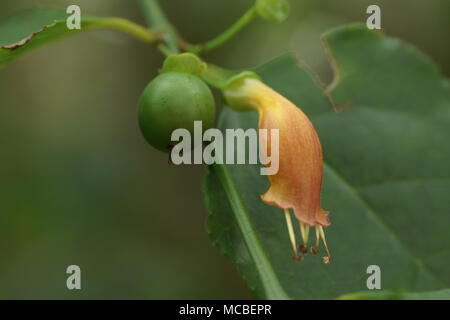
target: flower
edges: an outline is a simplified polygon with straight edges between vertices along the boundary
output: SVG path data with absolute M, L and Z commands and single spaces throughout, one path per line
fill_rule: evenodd
M 268 176 L 270 187 L 268 191 L 261 196 L 262 201 L 269 205 L 274 205 L 284 210 L 290 238 L 294 252 L 293 260 L 301 260 L 302 256 L 298 253 L 298 249 L 306 255 L 309 230 L 314 225 L 316 232 L 316 245 L 311 248 L 312 254 L 317 254 L 320 237 L 324 243 L 327 254 L 323 259 L 327 265 L 330 261 L 330 255 L 326 242 L 323 227 L 329 227 L 328 212 L 321 209 L 320 199 L 323 171 L 323 159 L 321 145 L 317 134 L 312 124 L 308 118 L 297 106 L 255 77 L 246 73 L 231 79 L 223 92 L 228 105 L 236 111 L 244 111 L 253 110 L 258 112 L 259 118 L 259 129 L 279 129 L 279 150 L 271 150 L 270 135 L 260 135 L 260 149 L 267 148 L 267 152 L 261 152 L 263 163 L 267 164 L 267 156 L 278 151 L 279 159 L 279 169 L 276 174 Z M 297 248 L 295 236 L 290 214 L 290 208 L 299 222 L 301 235 L 303 244 Z

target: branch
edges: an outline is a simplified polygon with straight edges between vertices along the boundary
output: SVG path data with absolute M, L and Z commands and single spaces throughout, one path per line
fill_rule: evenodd
M 231 39 L 236 35 L 250 23 L 257 15 L 256 11 L 255 6 L 252 6 L 243 16 L 224 32 L 215 38 L 209 41 L 204 44 L 198 45 L 192 45 L 187 48 L 187 51 L 190 51 L 194 53 L 201 53 L 211 51 L 221 46 Z
M 177 32 L 173 26 L 169 21 L 159 5 L 158 0 L 138 0 L 145 17 L 150 28 L 164 34 L 164 38 L 165 44 L 159 44 L 158 48 L 162 53 L 166 55 L 175 54 L 179 54 L 178 40 L 179 36 Z

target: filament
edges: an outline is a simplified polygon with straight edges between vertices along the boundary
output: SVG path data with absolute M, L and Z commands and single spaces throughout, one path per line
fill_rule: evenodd
M 290 239 L 293 248 L 294 254 L 293 259 L 296 260 L 300 260 L 301 258 L 302 257 L 298 254 L 296 242 L 294 231 L 290 214 L 288 209 L 285 209 L 284 211 L 287 225 Z
M 325 264 L 329 264 L 330 262 L 330 253 L 328 249 L 323 228 L 322 226 L 318 226 L 319 232 L 320 230 L 320 235 L 324 244 L 327 254 L 327 256 L 322 258 Z
M 320 235 L 319 227 L 317 224 L 315 227 L 316 239 L 316 243 L 314 247 L 311 247 L 311 250 L 312 254 L 316 255 L 318 253 L 318 249 L 319 245 Z

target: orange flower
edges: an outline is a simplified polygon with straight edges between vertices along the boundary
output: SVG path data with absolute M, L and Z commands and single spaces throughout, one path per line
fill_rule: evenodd
M 279 161 L 279 169 L 276 174 L 267 176 L 271 185 L 269 189 L 261 198 L 267 204 L 276 206 L 284 210 L 290 238 L 294 252 L 293 260 L 302 260 L 302 256 L 297 253 L 299 248 L 305 255 L 310 225 L 316 227 L 316 245 L 310 249 L 316 255 L 321 237 L 328 255 L 323 259 L 327 265 L 330 261 L 330 255 L 326 243 L 323 227 L 329 227 L 328 213 L 320 208 L 320 196 L 323 172 L 323 161 L 321 145 L 316 132 L 312 124 L 305 114 L 291 102 L 256 78 L 244 74 L 231 80 L 223 92 L 229 106 L 238 111 L 256 110 L 259 115 L 259 128 L 269 130 L 274 129 L 279 129 L 279 146 L 278 151 Z M 277 150 L 271 150 L 270 134 L 260 135 L 260 149 L 268 148 L 267 152 L 261 152 L 263 163 L 267 163 L 267 155 L 273 155 Z M 289 210 L 293 210 L 295 216 L 299 222 L 303 244 L 297 249 L 296 241 Z

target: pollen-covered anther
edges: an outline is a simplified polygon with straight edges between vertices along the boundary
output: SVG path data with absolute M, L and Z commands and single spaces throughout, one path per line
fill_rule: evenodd
M 298 254 L 295 254 L 292 256 L 292 260 L 295 261 L 301 261 L 303 260 L 303 256 L 301 256 L 301 255 L 297 253 Z
M 308 252 L 307 248 L 304 244 L 300 244 L 302 245 L 299 245 L 298 249 L 304 254 L 306 255 Z
M 302 241 L 303 243 L 299 246 L 299 250 L 304 254 L 307 254 L 308 250 L 307 251 L 307 246 L 309 234 L 309 226 L 305 225 L 301 222 L 299 222 L 300 229 Z

